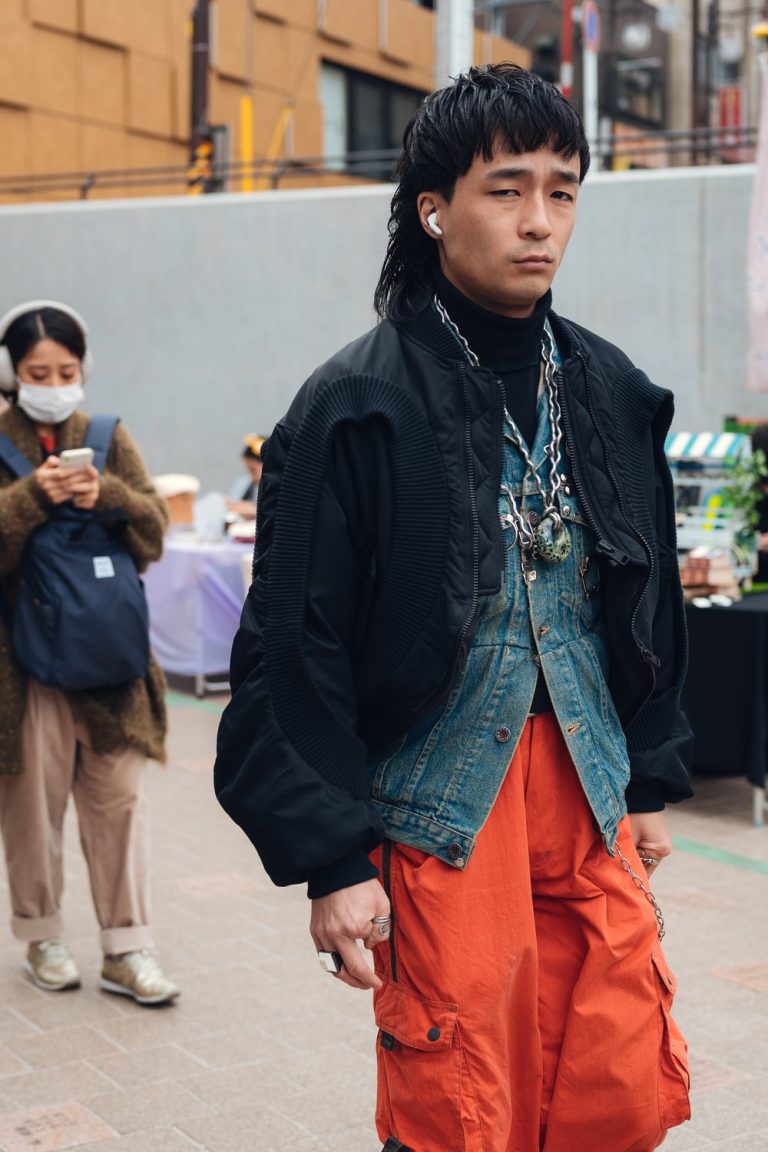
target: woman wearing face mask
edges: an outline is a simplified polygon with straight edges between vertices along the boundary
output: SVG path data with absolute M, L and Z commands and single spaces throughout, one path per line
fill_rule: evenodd
M 87 329 L 81 317 L 65 305 L 46 301 L 23 304 L 0 319 L 0 388 L 11 406 L 0 416 L 0 430 L 35 468 L 21 480 L 0 460 L 0 580 L 3 610 L 0 620 L 0 822 L 8 872 L 14 936 L 28 945 L 24 968 L 37 987 L 54 992 L 79 986 L 81 976 L 62 935 L 62 827 L 69 794 L 73 794 L 104 954 L 100 987 L 147 1004 L 165 1003 L 177 997 L 179 989 L 163 973 L 154 956 L 149 907 L 146 758 L 164 759 L 165 716 L 163 675 L 152 659 L 146 677 L 103 689 L 69 693 L 42 684 L 24 671 L 14 656 L 11 631 L 22 559 L 32 534 L 69 502 L 81 511 L 108 514 L 118 509 L 127 521 L 123 541 L 140 571 L 160 556 L 166 515 L 129 434 L 117 424 L 102 475 L 91 465 L 77 470 L 61 466 L 59 452 L 82 446 L 90 418 L 79 409 L 89 362 Z

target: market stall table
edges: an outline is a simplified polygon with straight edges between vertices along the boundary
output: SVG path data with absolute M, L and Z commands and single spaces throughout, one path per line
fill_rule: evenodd
M 754 797 L 755 824 L 764 823 L 766 775 L 768 752 L 768 592 L 749 596 L 729 607 L 686 607 L 690 646 L 689 671 L 685 689 L 686 707 L 695 737 L 694 771 L 730 774 L 745 774 L 755 790 Z
M 252 555 L 253 545 L 230 540 L 204 542 L 182 532 L 166 536 L 163 557 L 150 567 L 144 577 L 150 616 L 150 637 L 153 650 L 160 665 L 166 672 L 194 678 L 196 693 L 201 697 L 207 689 L 226 688 L 231 647 L 238 625 L 244 599 L 243 558 Z

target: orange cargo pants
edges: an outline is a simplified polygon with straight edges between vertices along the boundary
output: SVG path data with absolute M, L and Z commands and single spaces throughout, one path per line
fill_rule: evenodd
M 374 995 L 378 1068 L 377 1131 L 388 1152 L 650 1152 L 663 1142 L 667 1129 L 690 1118 L 686 1045 L 670 1014 L 675 984 L 660 947 L 654 910 L 619 862 L 606 852 L 557 724 L 551 714 L 529 719 L 498 796 L 466 871 L 455 870 L 425 852 L 388 842 L 372 855 L 391 897 L 393 924 L 390 940 L 374 950 L 376 970 L 385 983 Z M 623 852 L 638 876 L 644 876 L 625 818 L 617 835 Z

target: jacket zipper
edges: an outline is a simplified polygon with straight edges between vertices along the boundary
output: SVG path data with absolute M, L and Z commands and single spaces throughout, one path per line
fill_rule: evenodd
M 468 632 L 477 610 L 479 599 L 479 521 L 475 488 L 475 477 L 472 453 L 471 424 L 469 413 L 469 402 L 466 378 L 466 364 L 459 364 L 465 418 L 464 433 L 472 524 L 473 590 L 470 611 L 464 622 L 457 641 L 454 659 L 454 669 L 457 664 Z
M 649 571 L 643 588 L 636 602 L 630 623 L 631 635 L 644 662 L 657 668 L 659 663 L 658 658 L 642 644 L 637 634 L 636 623 L 639 610 L 649 588 L 654 572 L 653 551 L 645 537 L 632 523 L 627 512 L 624 495 L 613 467 L 605 438 L 593 409 L 588 367 L 584 356 L 579 348 L 577 355 L 581 363 L 586 383 L 587 407 L 603 447 L 608 474 L 617 494 L 619 507 L 626 524 L 643 545 L 649 562 Z M 561 385 L 560 398 L 566 429 L 566 440 L 577 490 L 591 526 L 595 529 L 594 517 L 585 496 L 578 471 L 565 398 L 565 389 Z M 597 529 L 598 541 L 597 550 L 607 555 L 617 563 L 626 564 L 629 558 L 604 539 Z M 562 370 L 558 370 L 558 383 L 562 385 L 564 379 Z
M 506 390 L 502 379 L 497 376 L 496 381 L 499 388 L 502 404 L 502 418 L 500 427 L 501 449 L 502 473 L 504 466 L 504 456 L 506 449 L 504 434 L 504 422 L 506 410 Z M 505 544 L 502 525 L 500 516 L 497 516 L 502 560 L 502 586 L 505 584 L 508 573 L 508 555 Z

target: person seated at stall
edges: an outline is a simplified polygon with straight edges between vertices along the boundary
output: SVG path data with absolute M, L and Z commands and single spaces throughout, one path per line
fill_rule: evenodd
M 247 475 L 238 477 L 230 489 L 226 503 L 228 512 L 243 519 L 255 520 L 257 507 L 258 487 L 262 471 L 261 451 L 266 438 L 250 433 L 243 438 L 244 447 L 242 455 Z

